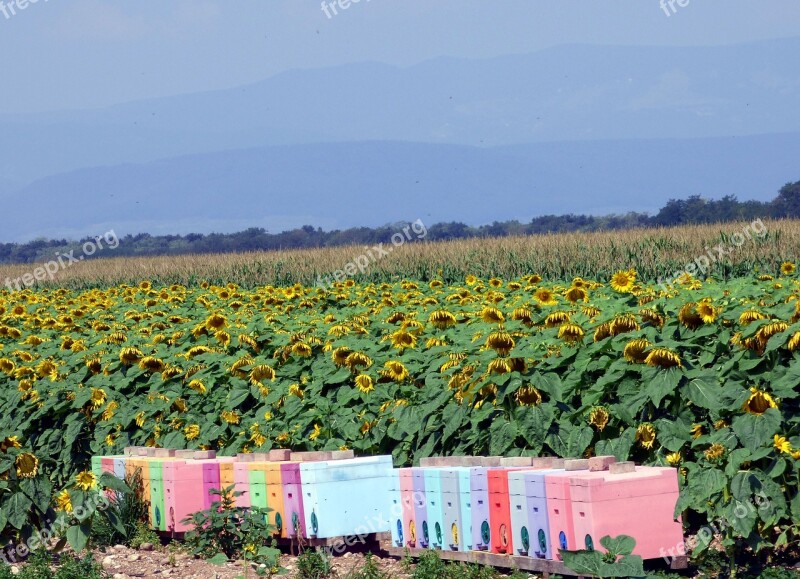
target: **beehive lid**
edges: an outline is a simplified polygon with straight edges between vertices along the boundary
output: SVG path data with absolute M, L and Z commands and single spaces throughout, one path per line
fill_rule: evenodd
M 637 497 L 671 494 L 675 495 L 679 492 L 677 470 L 670 467 L 637 467 L 634 472 L 614 474 L 608 472 L 596 473 L 600 475 L 587 478 L 574 478 L 570 480 L 572 500 L 582 502 L 595 502 L 615 500 Z

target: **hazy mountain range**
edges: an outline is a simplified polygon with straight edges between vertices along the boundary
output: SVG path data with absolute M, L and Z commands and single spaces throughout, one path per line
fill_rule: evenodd
M 0 194 L 4 218 L 0 241 L 95 234 L 112 227 L 119 233 L 151 232 L 229 231 L 255 225 L 274 230 L 308 224 L 332 227 L 381 224 L 400 219 L 461 220 L 473 224 L 552 213 L 578 212 L 595 213 L 656 210 L 671 196 L 736 194 L 741 199 L 771 199 L 783 183 L 800 179 L 800 38 L 721 47 L 658 48 L 569 45 L 534 53 L 479 60 L 440 58 L 406 68 L 370 63 L 284 73 L 242 88 L 122 104 L 104 109 L 29 115 L 0 115 Z

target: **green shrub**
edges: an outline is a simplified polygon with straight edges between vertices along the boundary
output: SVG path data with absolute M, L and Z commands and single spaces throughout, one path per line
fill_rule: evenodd
M 149 542 L 156 544 L 159 540 L 157 535 L 149 529 L 149 502 L 144 496 L 144 488 L 141 471 L 138 467 L 134 473 L 125 477 L 125 483 L 130 488 L 130 492 L 118 492 L 109 501 L 108 507 L 102 511 L 102 516 L 93 518 L 91 534 L 93 544 L 100 547 L 104 547 L 122 544 L 136 549 L 143 543 Z
M 267 519 L 270 509 L 236 507 L 234 498 L 243 494 L 234 490 L 236 486 L 232 485 L 222 490 L 212 489 L 211 493 L 217 495 L 221 499 L 213 501 L 209 509 L 194 514 L 183 522 L 193 525 L 194 529 L 186 533 L 185 537 L 187 544 L 196 555 L 210 558 L 215 562 L 241 557 L 259 564 L 263 563 L 268 571 L 278 566 L 280 553 L 274 546 L 272 535 L 274 530 Z
M 298 579 L 324 579 L 332 576 L 332 568 L 329 555 L 323 551 L 319 550 L 305 550 L 298 555 L 297 564 L 298 570 L 297 575 Z

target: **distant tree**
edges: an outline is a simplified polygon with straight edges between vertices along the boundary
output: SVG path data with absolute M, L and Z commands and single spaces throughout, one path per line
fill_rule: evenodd
M 782 217 L 793 218 L 800 217 L 800 181 L 792 183 L 788 183 L 781 188 L 777 197 L 772 203 L 774 217 Z

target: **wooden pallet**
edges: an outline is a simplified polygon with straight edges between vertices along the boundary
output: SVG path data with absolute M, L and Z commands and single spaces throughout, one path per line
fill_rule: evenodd
M 504 569 L 515 569 L 540 573 L 547 579 L 553 574 L 568 576 L 585 577 L 566 567 L 562 562 L 521 556 L 514 556 L 497 554 L 484 551 L 454 551 L 436 550 L 442 560 L 489 566 Z M 382 542 L 382 551 L 392 557 L 402 558 L 406 556 L 418 557 L 427 550 L 423 549 L 412 549 L 395 547 L 389 542 Z M 688 557 L 675 557 L 671 560 L 670 569 L 675 570 L 688 568 Z
M 343 537 L 317 538 L 277 538 L 278 545 L 287 547 L 318 548 L 328 549 L 337 554 L 343 553 L 350 549 L 365 550 L 369 550 L 376 553 L 381 550 L 383 545 L 391 543 L 391 533 L 386 532 L 384 533 L 374 533 L 359 535 L 354 535 Z

